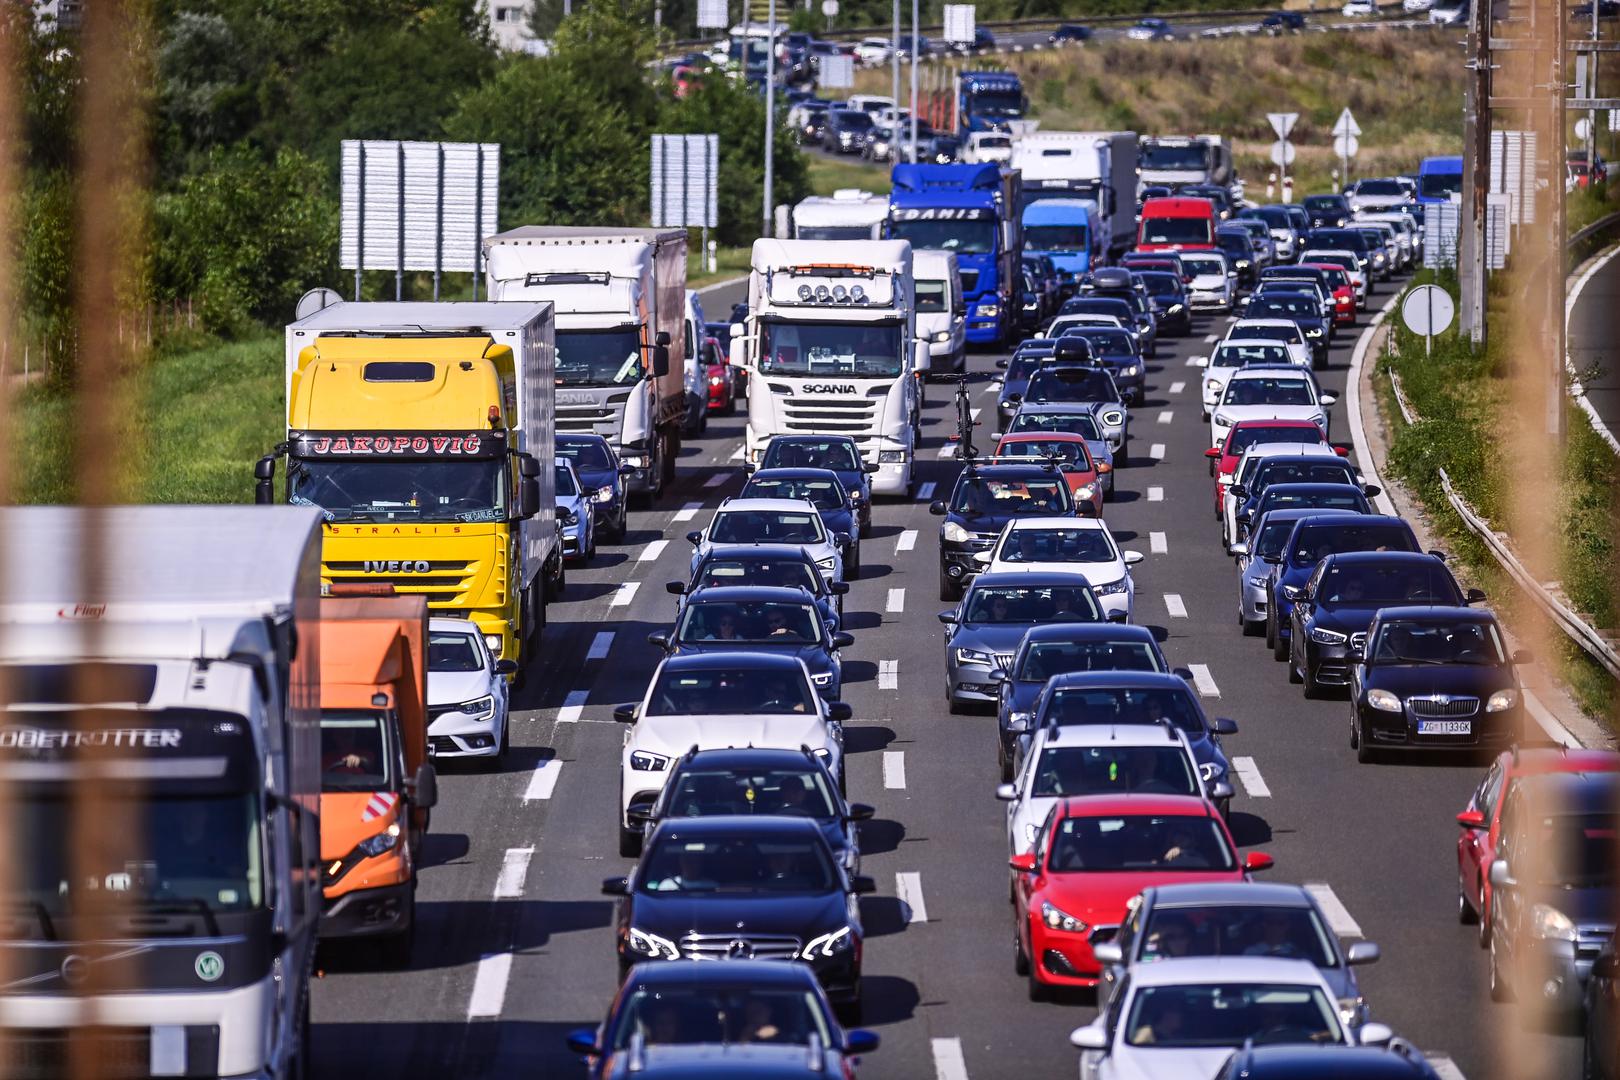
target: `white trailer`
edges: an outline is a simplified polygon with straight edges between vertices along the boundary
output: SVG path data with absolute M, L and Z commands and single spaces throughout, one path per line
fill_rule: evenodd
M 934 250 L 919 250 L 913 252 L 913 271 L 915 286 L 916 332 L 918 339 L 926 343 L 929 351 L 928 375 L 966 372 L 965 319 L 966 308 L 959 272 L 957 255 L 953 252 Z
M 1104 251 L 1113 258 L 1129 250 L 1135 243 L 1139 140 L 1135 132 L 1112 131 L 1076 132 L 1043 130 L 1027 133 L 1014 143 L 1011 166 L 1021 172 L 1023 179 L 1022 200 L 1024 205 L 1046 198 L 1078 199 L 1090 203 Z
M 810 240 L 875 240 L 881 238 L 883 226 L 888 217 L 889 197 L 857 189 L 837 189 L 831 197 L 815 196 L 804 199 L 792 209 L 792 234 L 795 239 Z

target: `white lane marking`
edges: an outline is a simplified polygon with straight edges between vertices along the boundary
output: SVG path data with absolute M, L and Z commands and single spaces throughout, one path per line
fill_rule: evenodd
M 1180 618 L 1188 618 L 1186 606 L 1180 594 L 1166 593 L 1164 599 L 1167 611 L 1171 617 Z
M 916 530 L 904 530 L 897 539 L 896 548 L 896 553 L 912 550 L 915 546 L 918 534 Z
M 1183 381 L 1174 381 L 1169 384 L 1168 392 L 1171 394 L 1180 394 L 1185 388 L 1187 384 Z
M 951 457 L 955 454 L 956 448 L 956 443 L 948 442 L 941 446 L 936 456 L 940 459 L 946 459 Z
M 730 456 L 729 461 L 739 461 L 743 459 L 745 455 L 745 450 L 743 446 L 738 446 Z
M 1207 343 L 1217 343 L 1220 339 L 1218 334 L 1210 334 L 1205 336 L 1204 341 Z
M 1315 900 L 1327 918 L 1332 930 L 1340 937 L 1363 937 L 1363 933 L 1359 925 L 1336 895 L 1330 885 L 1323 883 L 1306 883 L 1303 887 Z
M 1250 798 L 1271 798 L 1271 792 L 1260 773 L 1253 757 L 1245 756 L 1237 756 L 1232 759 L 1233 770 Z
M 483 956 L 479 962 L 466 1016 L 470 1019 L 501 1016 L 512 962 L 512 953 L 498 953 Z
M 908 909 L 907 923 L 928 922 L 928 917 L 920 880 L 920 874 L 916 872 L 896 872 L 896 895 L 904 907 Z
M 673 520 L 677 522 L 689 521 L 694 519 L 699 512 L 704 508 L 702 502 L 689 502 L 674 514 Z
M 575 690 L 569 692 L 558 712 L 557 719 L 558 723 L 566 723 L 577 722 L 581 717 L 589 692 L 585 690 Z
M 661 539 L 649 542 L 638 557 L 638 562 L 652 562 L 659 558 L 668 545 L 669 541 Z
M 1208 665 L 1202 664 L 1189 664 L 1188 667 L 1193 677 L 1194 684 L 1200 695 L 1204 697 L 1221 697 L 1220 691 L 1213 678 Z
M 1155 554 L 1164 554 L 1168 552 L 1167 539 L 1167 533 L 1160 531 L 1150 532 L 1150 551 Z
M 970 408 L 970 419 L 976 422 L 981 412 L 981 408 Z
M 712 475 L 706 480 L 703 486 L 707 488 L 712 488 L 720 486 L 727 482 L 730 478 L 730 474 L 726 472 L 720 472 Z
M 506 850 L 502 864 L 493 893 L 495 899 L 522 897 L 524 886 L 530 862 L 535 850 L 533 846 L 521 848 L 511 848 Z
M 616 635 L 614 631 L 602 631 L 595 635 L 587 654 L 586 660 L 594 660 L 605 659 L 609 653 Z
M 1198 366 L 1198 358 L 1194 356 L 1189 356 L 1185 361 L 1185 366 L 1194 367 Z
M 1155 443 L 1150 446 L 1149 456 L 1155 460 L 1162 460 L 1165 456 L 1166 452 L 1166 448 L 1165 444 L 1159 443 Z
M 560 762 L 556 759 L 547 759 L 539 764 L 532 773 L 523 797 L 524 803 L 550 799 L 555 789 L 560 773 Z
M 960 1038 L 932 1038 L 931 1045 L 936 1080 L 969 1080 L 965 1062 Z
M 1168 424 L 1172 422 L 1173 418 L 1173 410 L 1161 410 L 1157 416 L 1157 422 L 1161 424 Z
M 1162 486 L 1150 486 L 1147 490 L 1147 500 L 1150 502 L 1160 502 L 1164 501 L 1164 491 Z
M 1449 1056 L 1436 1053 L 1426 1053 L 1425 1056 L 1437 1075 L 1443 1080 L 1466 1080 L 1465 1075 Z
M 879 665 L 878 688 L 892 690 L 898 688 L 898 660 L 882 660 Z
M 883 751 L 882 768 L 884 788 L 894 790 L 905 789 L 906 783 L 904 752 L 898 751 Z
M 892 588 L 887 591 L 886 613 L 903 613 L 905 601 L 905 588 Z
M 919 486 L 917 494 L 920 501 L 928 501 L 932 499 L 937 486 L 936 482 L 925 482 Z
M 609 606 L 612 607 L 627 606 L 631 603 L 639 588 L 640 582 L 622 582 L 614 594 Z

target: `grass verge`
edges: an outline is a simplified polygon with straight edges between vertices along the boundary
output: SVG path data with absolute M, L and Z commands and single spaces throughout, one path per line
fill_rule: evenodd
M 887 194 L 891 191 L 890 171 L 888 166 L 869 164 L 859 158 L 838 157 L 807 151 L 806 156 L 809 167 L 809 180 L 813 194 L 820 196 L 829 196 L 839 189 L 858 188 L 877 194 Z
M 687 278 L 687 288 L 699 288 L 705 285 L 747 274 L 750 266 L 750 249 L 746 247 L 722 247 L 716 250 L 716 271 L 710 272 L 698 258 L 689 259 Z

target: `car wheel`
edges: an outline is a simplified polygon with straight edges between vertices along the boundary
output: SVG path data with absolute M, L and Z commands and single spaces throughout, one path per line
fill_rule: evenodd
M 948 712 L 952 715 L 964 715 L 968 713 L 968 708 L 966 704 L 960 701 L 953 695 L 948 695 Z
M 1004 746 L 998 737 L 998 774 L 1000 783 L 1011 783 L 1013 776 L 1013 763 L 1008 755 Z
M 1498 945 L 1493 934 L 1489 947 L 1489 993 L 1491 1001 L 1501 1003 L 1513 1000 L 1513 995 L 1506 979 L 1506 973 L 1502 968 Z
M 1307 664 L 1302 667 L 1301 680 L 1303 687 L 1303 696 L 1307 699 L 1315 700 L 1322 696 L 1322 687 Z
M 1286 659 L 1288 680 L 1290 684 L 1299 685 L 1304 681 L 1304 677 L 1301 673 L 1300 669 L 1294 661 L 1290 650 Z
M 407 897 L 405 912 L 407 924 L 404 930 L 380 940 L 378 944 L 379 955 L 383 965 L 392 970 L 404 970 L 410 967 L 416 934 L 417 920 L 414 885 Z
M 1353 721 L 1352 734 L 1352 748 L 1356 750 L 1358 764 L 1371 764 L 1377 760 L 1377 752 L 1365 737 L 1359 732 L 1359 721 Z
M 1268 599 L 1268 614 L 1266 622 L 1266 643 L 1271 652 L 1274 659 L 1279 661 L 1286 659 L 1286 645 L 1281 642 L 1278 621 L 1275 615 L 1275 604 Z
M 587 564 L 595 559 L 597 555 L 597 540 L 595 528 L 593 524 L 590 534 L 589 546 L 586 551 L 581 565 Z
M 1242 617 L 1240 612 L 1240 620 L 1242 627 L 1243 636 L 1259 636 L 1265 633 L 1266 623 L 1264 620 L 1249 620 Z
M 1030 972 L 1030 966 L 1029 959 L 1023 947 L 1021 939 L 1015 926 L 1014 935 L 1014 970 L 1015 974 L 1022 977 L 1029 976 Z
M 960 599 L 959 587 L 941 571 L 939 585 L 939 600 L 944 601 L 952 601 Z
M 1043 1002 L 1051 1000 L 1051 988 L 1039 981 L 1034 964 L 1030 962 L 1026 980 L 1028 1000 L 1032 1002 Z
M 619 832 L 619 853 L 622 857 L 635 858 L 641 854 L 643 835 L 641 831 L 628 829 L 620 825 Z
M 1471 925 L 1481 921 L 1472 904 L 1467 897 L 1462 885 L 1460 873 L 1457 890 L 1457 913 L 1459 925 Z
M 1477 904 L 1476 913 L 1478 926 L 1477 935 L 1478 943 L 1481 948 L 1490 948 L 1492 936 L 1492 921 L 1490 909 L 1485 897 L 1482 885 Z

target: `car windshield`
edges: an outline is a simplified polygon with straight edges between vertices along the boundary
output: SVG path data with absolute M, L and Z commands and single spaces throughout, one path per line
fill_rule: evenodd
M 654 687 L 645 713 L 650 716 L 679 715 L 817 714 L 817 709 L 802 671 L 772 665 L 768 668 L 745 667 L 662 670 Z
M 1295 526 L 1295 520 L 1275 521 L 1267 519 L 1263 521 L 1249 540 L 1250 553 L 1257 559 L 1274 558 L 1278 556 Z
M 1141 242 L 1148 244 L 1210 244 L 1212 219 L 1196 217 L 1144 217 L 1141 224 Z
M 684 608 L 675 639 L 681 642 L 730 642 L 777 645 L 815 643 L 821 640 L 821 629 L 815 606 L 808 604 L 768 601 L 727 602 L 695 600 Z
M 717 513 L 708 535 L 709 542 L 718 543 L 753 543 L 820 544 L 825 542 L 825 533 L 817 513 L 786 510 L 732 510 Z
M 1217 347 L 1211 356 L 1209 366 L 1213 368 L 1235 368 L 1254 363 L 1290 363 L 1287 350 L 1283 345 L 1237 344 L 1222 344 Z
M 1256 517 L 1271 510 L 1289 508 L 1310 508 L 1348 510 L 1366 513 L 1371 513 L 1369 504 L 1359 488 L 1343 485 L 1332 487 L 1299 487 L 1292 485 L 1273 485 L 1263 494 L 1255 512 Z
M 1330 459 L 1312 460 L 1289 457 L 1262 461 L 1249 483 L 1250 490 L 1261 492 L 1269 485 L 1283 483 L 1329 483 L 1356 484 L 1355 471 L 1341 459 L 1335 457 Z
M 1008 91 L 978 91 L 971 95 L 971 111 L 976 115 L 994 119 L 1018 119 L 1024 115 L 1024 105 L 1019 94 Z M 995 142 L 986 141 L 985 145 L 1009 145 L 1004 136 L 1003 141 Z
M 555 385 L 567 387 L 605 387 L 629 385 L 638 382 L 645 374 L 639 329 L 634 327 L 599 330 L 558 330 L 555 335 Z
M 438 631 L 430 631 L 428 637 L 428 671 L 433 672 L 470 672 L 482 670 L 485 666 L 479 638 L 469 633 Z
M 1342 196 L 1322 195 L 1308 196 L 1302 201 L 1306 210 L 1313 213 L 1339 213 L 1348 212 L 1348 205 Z
M 1332 565 L 1322 576 L 1315 590 L 1315 599 L 1323 605 L 1376 606 L 1398 604 L 1460 604 L 1462 600 L 1445 566 L 1402 560 L 1398 564 L 1354 563 Z
M 763 323 L 760 372 L 792 376 L 892 378 L 902 373 L 905 359 L 901 353 L 903 328 L 899 323 L 867 323 L 777 322 L 768 320 Z
M 1240 904 L 1197 906 L 1179 904 L 1171 908 L 1155 907 L 1142 931 L 1142 961 L 1188 957 L 1234 956 L 1266 956 L 1305 960 L 1320 968 L 1337 968 L 1338 958 L 1327 930 L 1313 907 Z
M 1533 847 L 1541 856 L 1532 860 L 1537 866 L 1536 878 L 1542 885 L 1563 888 L 1587 888 L 1614 883 L 1616 874 L 1613 854 L 1620 822 L 1612 813 L 1550 814 L 1539 819 L 1539 830 L 1532 828 Z
M 1021 682 L 1043 683 L 1056 675 L 1090 671 L 1163 671 L 1158 653 L 1149 643 L 1138 640 L 1113 641 L 1101 640 L 1087 640 L 1078 642 L 1046 641 L 1031 643 L 1026 650 L 1015 678 Z
M 1282 229 L 1290 228 L 1292 224 L 1287 208 L 1274 206 L 1268 206 L 1249 209 L 1243 212 L 1242 217 L 1261 221 L 1269 226 Z
M 1330 554 L 1363 551 L 1391 551 L 1414 552 L 1419 550 L 1412 532 L 1400 522 L 1390 524 L 1348 525 L 1329 524 L 1308 526 L 1300 528 L 1292 560 L 1294 566 L 1302 568 L 1314 566 Z
M 505 521 L 507 500 L 504 464 L 500 458 L 425 460 L 290 458 L 288 468 L 288 501 L 293 504 L 320 507 L 329 521 L 414 522 Z
M 1073 508 L 1067 483 L 1060 476 L 1007 478 L 986 477 L 981 474 L 966 473 L 957 484 L 950 507 L 952 513 L 968 518 L 986 516 L 1069 515 Z
M 645 856 L 638 875 L 640 892 L 657 894 L 678 893 L 690 895 L 783 894 L 824 894 L 840 888 L 840 881 L 819 837 L 689 836 L 676 829 L 654 843 Z
M 835 109 L 828 112 L 829 123 L 836 127 L 846 128 L 856 132 L 863 132 L 871 129 L 875 125 L 872 115 L 864 110 L 844 109 Z
M 1311 405 L 1315 403 L 1308 383 L 1301 379 L 1262 377 L 1234 379 L 1228 383 L 1222 401 L 1223 405 L 1241 406 L 1256 405 Z
M 1286 325 L 1245 324 L 1234 328 L 1231 336 L 1251 339 L 1273 340 L 1289 343 L 1304 344 L 1297 324 L 1290 323 Z
M 1319 441 L 1321 437 L 1319 429 L 1288 426 L 1256 426 L 1235 427 L 1229 436 L 1226 453 L 1239 456 L 1249 446 L 1260 444 L 1283 442 L 1308 442 Z
M 1390 179 L 1368 179 L 1360 182 L 1357 186 L 1356 195 L 1389 196 L 1395 196 L 1404 197 L 1406 193 L 1400 182 Z
M 1205 731 L 1203 714 L 1185 691 L 1166 688 L 1108 688 L 1072 687 L 1051 690 L 1042 715 L 1043 725 L 1066 726 L 1101 724 L 1150 724 L 1168 721 L 1186 733 L 1201 736 Z
M 832 1044 L 833 1033 L 814 994 L 808 990 L 713 987 L 700 984 L 675 984 L 635 990 L 628 994 L 619 1007 L 609 1047 L 623 1053 L 636 1041 L 645 1046 L 672 1045 L 762 1044 L 788 1046 L 807 1046 L 814 1034 L 823 1048 Z
M 1379 662 L 1445 665 L 1462 664 L 1481 666 L 1499 666 L 1505 663 L 1505 653 L 1495 626 L 1491 623 L 1475 621 L 1443 621 L 1395 619 L 1383 623 L 1371 654 Z
M 996 585 L 975 587 L 964 602 L 964 622 L 984 624 L 1025 624 L 1043 622 L 1100 622 L 1101 614 L 1088 586 L 1010 586 Z
M 571 459 L 577 470 L 604 470 L 613 468 L 611 456 L 605 445 L 594 441 L 577 441 L 557 439 L 555 452 L 556 456 Z
M 1291 290 L 1281 292 L 1267 291 L 1265 295 L 1257 297 L 1245 313 L 1254 317 L 1277 317 L 1286 318 L 1296 316 L 1316 317 L 1320 312 L 1320 302 L 1310 299 L 1299 293 Z
M 806 765 L 796 767 L 767 769 L 684 769 L 672 779 L 665 813 L 670 817 L 699 817 L 729 815 L 760 816 L 795 816 L 826 820 L 838 816 L 838 808 L 823 771 Z
M 804 589 L 814 594 L 819 593 L 820 580 L 817 572 L 806 561 L 755 559 L 735 560 L 716 558 L 703 562 L 695 579 L 696 587 L 739 586 L 760 586 Z
M 1016 355 L 1010 360 L 1005 381 L 1014 382 L 1028 380 L 1040 365 L 1051 358 L 1051 353 L 1048 349 L 1039 351 L 1026 351 Z
M 1446 199 L 1461 190 L 1462 176 L 1460 172 L 1427 172 L 1419 177 L 1419 192 L 1423 197 L 1440 200 Z
M 1179 297 L 1182 292 L 1182 283 L 1180 277 L 1173 274 L 1159 271 L 1143 272 L 1140 277 L 1150 294 L 1157 296 L 1172 297 Z
M 1109 374 L 1095 369 L 1066 367 L 1057 369 L 1043 368 L 1032 375 L 1025 395 L 1027 400 L 1037 403 L 1077 402 L 1109 402 L 1118 400 L 1117 392 Z
M 563 466 L 555 466 L 554 471 L 554 481 L 557 496 L 573 496 L 578 493 L 571 470 Z
M 1083 252 L 1088 248 L 1087 231 L 1084 225 L 1075 224 L 1071 225 L 1026 225 L 1023 230 L 1025 250 L 1036 251 Z
M 1115 561 L 1119 556 L 1107 529 L 1095 529 L 1052 527 L 1016 529 L 1008 533 L 1002 542 L 996 558 L 1009 563 L 1103 563 Z
M 1183 265 L 1189 273 L 1195 276 L 1224 276 L 1226 272 L 1225 259 L 1209 256 L 1199 256 L 1189 254 L 1182 257 Z
M 1345 1041 L 1333 1003 L 1317 987 L 1294 984 L 1224 983 L 1143 987 L 1133 996 L 1124 1032 L 1126 1045 L 1161 1048 L 1236 1047 L 1246 1044 L 1341 1044 Z
M 805 440 L 774 440 L 768 444 L 760 466 L 761 470 L 777 468 L 822 468 L 835 471 L 859 471 L 863 468 L 858 453 L 851 442 L 840 440 L 813 441 Z
M 1201 796 L 1202 789 L 1193 764 L 1179 744 L 1167 743 L 1161 746 L 1103 747 L 1072 747 L 1046 746 L 1036 765 L 1029 794 L 1034 797 L 1062 797 L 1091 795 L 1140 793 Z
M 1087 873 L 1138 871 L 1181 871 L 1206 872 L 1229 871 L 1236 867 L 1236 859 L 1220 826 L 1207 816 L 1132 814 L 1063 818 L 1052 837 L 1048 868 L 1055 873 Z
M 1079 464 L 1082 468 L 1089 469 L 1091 465 L 1084 443 L 1067 440 L 1019 440 L 1005 442 L 997 449 L 998 456 L 1012 458 L 1044 458 L 1055 457 L 1064 462 Z
M 916 313 L 942 313 L 950 310 L 949 299 L 949 288 L 944 280 L 935 280 L 917 279 L 914 286 Z
M 1077 434 L 1092 442 L 1101 442 L 1103 437 L 1093 412 L 1072 412 L 1033 413 L 1021 409 L 1015 416 L 1008 430 L 1008 434 L 1037 431 L 1047 431 Z
M 891 219 L 888 226 L 888 238 L 909 241 L 915 250 L 940 250 L 966 254 L 988 254 L 996 250 L 996 223 L 991 218 L 963 220 L 944 220 L 931 218 Z
M 845 499 L 836 479 L 821 480 L 802 478 L 783 478 L 756 476 L 749 479 L 743 490 L 741 498 L 767 498 L 790 499 L 809 502 L 819 510 L 837 510 L 845 508 Z
M 1094 356 L 1112 359 L 1134 358 L 1136 354 L 1134 339 L 1122 330 L 1088 329 L 1066 332 L 1064 336 L 1079 336 L 1084 338 L 1088 343 Z
M 1223 252 L 1232 258 L 1247 261 L 1253 257 L 1253 246 L 1251 240 L 1245 235 L 1236 235 L 1228 233 L 1217 234 L 1216 242 Z
M 1140 166 L 1143 170 L 1204 170 L 1208 163 L 1208 147 L 1198 144 L 1165 144 L 1148 142 L 1141 145 Z M 1139 21 L 1139 25 L 1163 25 L 1161 20 L 1148 19 Z
M 351 709 L 323 708 L 321 714 L 322 792 L 372 792 L 392 790 L 395 782 L 393 732 L 388 713 L 378 709 Z

